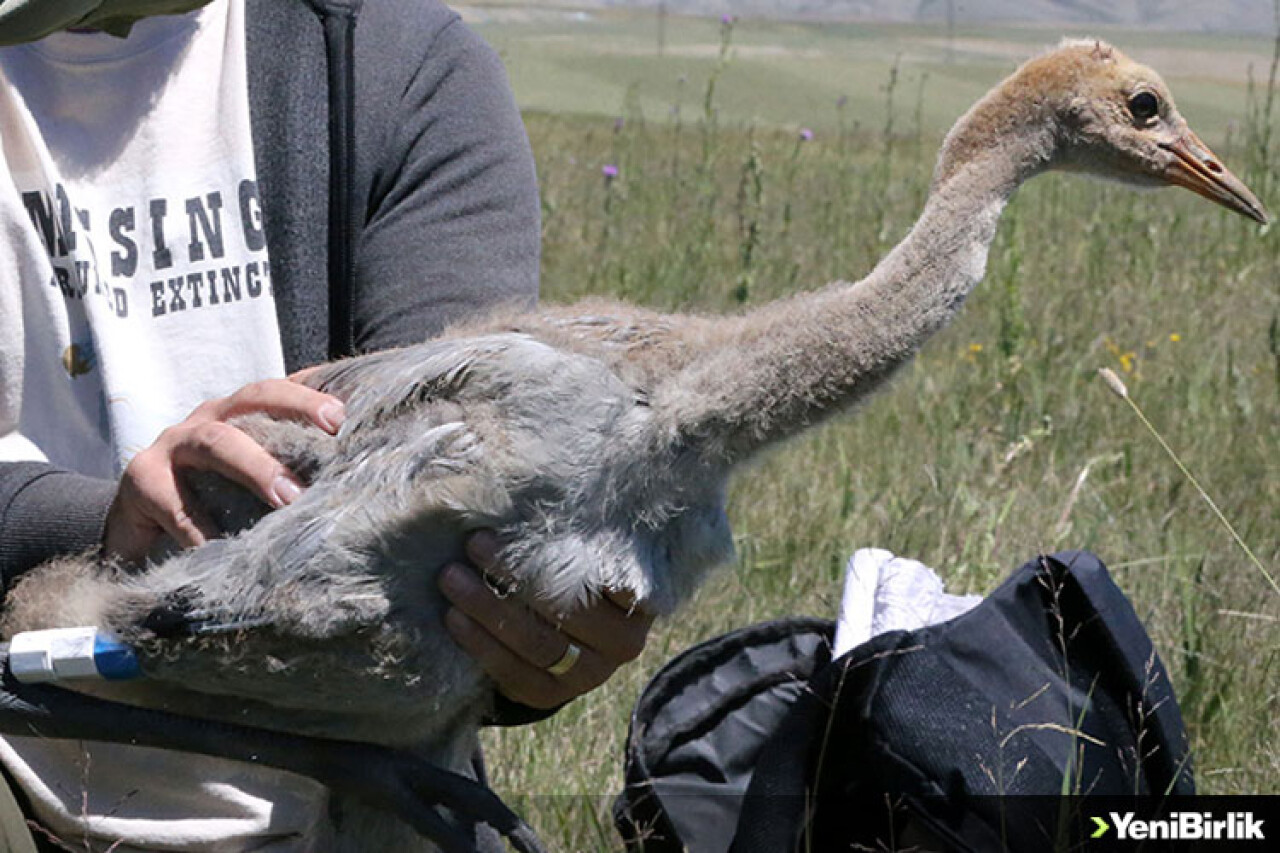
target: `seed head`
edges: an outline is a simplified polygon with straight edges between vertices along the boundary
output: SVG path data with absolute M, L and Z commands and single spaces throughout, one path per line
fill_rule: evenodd
M 1115 372 L 1108 368 L 1103 367 L 1098 370 L 1099 374 L 1113 392 L 1122 399 L 1128 399 L 1128 392 L 1126 386 Z

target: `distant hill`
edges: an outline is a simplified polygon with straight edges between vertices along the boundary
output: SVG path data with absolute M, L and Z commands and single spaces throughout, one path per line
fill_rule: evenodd
M 1273 33 L 1276 27 L 1274 0 L 666 0 L 666 7 L 672 14 L 761 16 L 794 18 L 855 19 L 891 22 L 945 22 L 951 14 L 959 27 L 987 22 L 1127 26 L 1181 31 Z M 657 7 L 660 0 L 599 0 L 582 5 Z

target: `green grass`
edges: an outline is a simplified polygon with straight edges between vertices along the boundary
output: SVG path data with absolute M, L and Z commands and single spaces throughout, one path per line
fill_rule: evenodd
M 956 32 L 956 51 L 949 55 L 942 27 L 843 23 L 813 24 L 744 19 L 734 27 L 734 73 L 724 80 L 715 103 L 723 121 L 831 129 L 837 122 L 836 100 L 847 97 L 846 115 L 866 128 L 879 128 L 886 71 L 896 60 L 902 67 L 902 89 L 910 101 L 924 82 L 923 123 L 927 130 L 940 133 L 976 98 L 1021 60 L 1068 35 L 1110 38 L 1141 60 L 1160 65 L 1175 86 L 1182 109 L 1195 123 L 1221 132 L 1243 113 L 1247 70 L 1251 61 L 1261 76 L 1271 52 L 1268 36 L 1153 33 L 1102 28 L 1051 30 L 1026 27 L 987 27 Z M 706 80 L 716 62 L 720 23 L 714 19 L 670 18 L 664 52 L 659 56 L 655 17 L 626 10 L 513 9 L 500 5 L 469 7 L 465 13 L 506 60 L 522 108 L 559 114 L 617 115 L 630 102 L 650 120 L 669 121 L 674 108 L 688 118 L 698 115 Z
M 1132 600 L 1172 675 L 1192 738 L 1200 789 L 1210 793 L 1280 793 L 1280 600 L 1121 400 L 1111 395 L 1094 371 L 1110 366 L 1268 568 L 1280 566 L 1280 228 L 1266 233 L 1182 190 L 1142 193 L 1076 178 L 1047 176 L 1021 190 L 1007 211 L 983 282 L 955 324 L 937 337 L 891 387 L 848 419 L 803 437 L 736 481 L 730 504 L 740 559 L 711 582 L 680 618 L 656 626 L 644 656 L 603 687 L 540 725 L 485 734 L 496 790 L 524 811 L 556 850 L 615 849 L 606 801 L 619 787 L 627 718 L 638 691 L 662 663 L 694 642 L 754 621 L 792 614 L 834 615 L 843 561 L 857 547 L 879 545 L 938 568 L 953 591 L 985 591 L 1035 553 L 1079 546 L 1099 552 Z M 829 66 L 731 59 L 720 69 L 711 113 L 701 103 L 717 61 L 714 52 L 691 68 L 683 88 L 669 88 L 679 62 L 598 50 L 623 24 L 583 42 L 533 44 L 499 31 L 519 93 L 523 70 L 577 76 L 558 113 L 547 91 L 528 98 L 527 122 L 539 163 L 544 209 L 544 295 L 551 302 L 602 292 L 672 310 L 722 311 L 864 273 L 906 232 L 923 203 L 941 124 L 926 115 L 905 66 L 889 91 L 894 37 L 905 43 L 920 33 L 882 31 L 857 72 L 863 97 L 837 111 L 833 96 L 844 84 L 834 74 L 809 106 L 804 80 Z M 1204 110 L 1187 110 L 1198 129 L 1275 210 L 1280 209 L 1279 148 L 1241 80 L 1180 80 L 1170 74 L 1176 95 L 1203 86 Z M 950 115 L 997 80 L 1005 65 L 981 63 L 928 77 L 922 103 Z M 777 38 L 855 44 L 858 30 L 777 25 Z M 1190 52 L 1232 47 L 1202 36 L 1172 39 Z M 755 116 L 732 106 L 759 89 Z M 812 141 L 799 141 L 798 123 L 819 129 Z M 621 168 L 613 182 L 600 174 L 605 163 Z M 686 37 L 716 39 L 710 24 Z M 1255 39 L 1247 48 L 1269 56 L 1271 47 Z

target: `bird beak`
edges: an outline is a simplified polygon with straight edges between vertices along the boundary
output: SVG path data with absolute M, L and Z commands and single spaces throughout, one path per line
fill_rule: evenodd
M 1161 147 L 1173 153 L 1176 157 L 1167 170 L 1164 176 L 1170 183 L 1184 187 L 1233 211 L 1263 224 L 1269 222 L 1269 214 L 1254 194 L 1233 174 L 1221 162 L 1193 132 L 1186 128 L 1174 141 L 1159 143 Z

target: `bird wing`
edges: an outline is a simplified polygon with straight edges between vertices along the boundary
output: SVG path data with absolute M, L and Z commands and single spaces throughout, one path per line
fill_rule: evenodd
M 667 316 L 656 314 L 637 315 L 631 310 L 631 316 L 621 316 L 605 314 L 546 315 L 546 322 L 553 328 L 566 332 L 580 339 L 598 342 L 608 347 L 635 348 L 649 346 L 668 340 L 672 330 L 672 325 Z
M 322 366 L 307 378 L 308 384 L 344 399 L 347 405 L 347 419 L 343 433 L 371 427 L 425 403 L 459 399 L 478 369 L 499 364 L 512 355 L 512 350 L 546 347 L 527 335 L 515 333 L 500 333 L 461 338 L 440 339 L 404 348 L 383 351 Z

